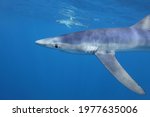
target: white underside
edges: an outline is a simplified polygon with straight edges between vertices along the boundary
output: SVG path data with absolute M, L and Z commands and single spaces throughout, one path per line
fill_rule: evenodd
M 81 44 L 72 48 L 76 49 L 76 51 L 84 51 L 86 53 L 92 53 L 98 51 L 96 50 L 103 51 L 124 51 L 135 50 L 136 46 L 131 45 L 119 44 L 114 44 L 116 43 L 112 44 L 91 44 L 85 43 Z

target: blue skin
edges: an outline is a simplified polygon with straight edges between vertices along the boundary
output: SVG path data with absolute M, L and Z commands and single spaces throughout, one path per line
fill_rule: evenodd
M 132 28 L 112 28 L 108 29 L 102 29 L 92 30 L 77 32 L 60 36 L 62 44 L 63 43 L 65 43 L 73 45 L 77 45 L 85 42 L 88 43 L 93 44 L 91 43 L 96 42 L 98 44 L 104 44 L 111 45 L 112 43 L 117 44 L 121 46 L 122 44 L 125 45 L 121 50 L 123 49 L 124 50 L 128 49 L 132 50 L 139 49 L 137 50 L 144 48 L 148 48 L 150 44 L 150 30 L 144 30 Z M 115 49 L 111 48 L 109 48 L 113 50 Z

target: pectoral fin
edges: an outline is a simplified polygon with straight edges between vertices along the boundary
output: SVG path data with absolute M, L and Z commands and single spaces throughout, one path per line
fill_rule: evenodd
M 95 54 L 101 61 L 110 72 L 114 75 L 116 79 L 128 88 L 133 91 L 139 94 L 145 94 L 144 90 L 134 81 L 131 77 L 124 69 L 119 63 L 115 57 L 114 53 L 110 52 L 111 53 L 107 53 L 103 52 L 103 53 L 98 51 L 98 52 L 95 53 Z

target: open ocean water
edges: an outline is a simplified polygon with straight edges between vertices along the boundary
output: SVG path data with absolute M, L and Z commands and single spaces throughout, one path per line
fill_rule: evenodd
M 47 48 L 36 45 L 35 41 L 42 38 L 45 38 L 73 32 L 77 31 L 100 28 L 121 27 L 127 27 L 136 23 L 150 13 L 150 0 L 77 0 L 0 0 L 0 99 L 91 99 L 150 99 L 150 51 L 128 52 L 118 52 L 116 55 L 121 64 L 128 72 L 141 86 L 145 91 L 147 95 L 139 95 L 129 90 L 117 81 L 108 71 L 95 56 L 89 55 L 85 55 L 71 54 L 60 51 Z

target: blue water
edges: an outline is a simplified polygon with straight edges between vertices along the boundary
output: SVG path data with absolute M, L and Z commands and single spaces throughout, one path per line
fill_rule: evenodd
M 111 75 L 95 56 L 89 55 L 81 55 L 71 54 L 39 46 L 35 44 L 36 40 L 47 37 L 56 36 L 67 33 L 83 30 L 108 27 L 126 27 L 131 26 L 150 13 L 150 0 L 83 0 L 0 0 L 0 99 L 150 99 L 150 52 L 146 51 L 136 52 L 127 52 L 117 53 L 116 55 L 121 64 L 128 72 L 146 91 L 146 95 L 138 95 L 123 86 Z

